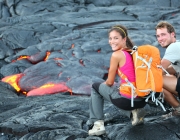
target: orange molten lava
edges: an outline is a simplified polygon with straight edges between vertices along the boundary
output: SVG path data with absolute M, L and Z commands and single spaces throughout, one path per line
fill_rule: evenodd
M 8 83 L 13 87 L 14 87 L 15 90 L 19 92 L 20 90 L 20 88 L 18 84 L 19 79 L 24 75 L 22 74 L 17 74 L 13 75 L 7 76 L 6 77 L 2 79 L 2 81 Z
M 31 57 L 29 56 L 19 56 L 21 57 L 17 58 L 17 60 L 21 60 L 22 59 L 27 59 Z M 44 61 L 46 61 L 51 53 L 52 52 L 46 52 L 46 58 L 45 56 Z M 13 61 L 11 62 L 15 62 L 16 60 L 11 60 Z
M 46 61 L 47 60 L 51 52 L 47 52 L 46 55 L 45 59 L 43 60 Z
M 26 59 L 30 57 L 28 56 L 19 56 L 21 57 L 17 58 L 17 60 Z
M 53 94 L 60 92 L 70 92 L 71 96 L 72 94 L 72 90 L 67 86 L 66 85 L 64 82 L 58 83 L 51 83 L 45 84 L 40 87 L 33 89 L 27 93 L 27 92 L 21 90 L 20 86 L 18 84 L 19 79 L 24 75 L 22 74 L 14 74 L 16 75 L 11 75 L 6 77 L 2 79 L 2 81 L 7 83 L 11 85 L 17 92 L 21 92 L 26 95 L 29 96 L 36 96 L 40 95 Z
M 71 92 L 71 89 L 68 88 L 65 84 L 66 83 L 49 83 L 47 84 L 46 84 L 38 88 L 32 90 L 27 93 L 27 96 L 36 96 L 48 94 L 53 94 L 59 92 Z
M 66 85 L 64 82 L 58 83 L 52 83 L 44 84 L 43 86 L 35 88 L 36 89 L 31 88 L 33 89 L 27 93 L 26 91 L 22 91 L 22 90 L 18 84 L 18 83 L 20 79 L 24 74 L 20 73 L 22 74 L 18 74 L 7 76 L 6 77 L 2 79 L 2 81 L 7 83 L 11 85 L 17 92 L 21 92 L 26 95 L 29 96 L 43 95 L 48 94 L 52 94 L 60 92 L 70 92 L 72 96 L 72 90 L 67 86 Z M 29 56 L 20 56 L 17 60 L 25 59 L 29 58 Z M 50 52 L 46 52 L 46 57 L 44 59 L 45 62 L 47 60 L 50 54 Z M 62 60 L 62 58 L 55 58 L 55 60 Z M 74 47 L 74 45 L 71 46 Z M 59 65 L 61 65 L 60 62 Z M 83 65 L 83 62 L 82 63 Z

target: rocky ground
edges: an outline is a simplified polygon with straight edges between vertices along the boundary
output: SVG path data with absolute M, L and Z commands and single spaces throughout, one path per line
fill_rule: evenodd
M 1 79 L 8 76 L 19 75 L 15 82 L 20 88 L 20 92 L 18 92 L 7 83 L 0 82 L 0 140 L 99 140 L 117 140 L 121 139 L 130 140 L 155 140 L 159 139 L 170 140 L 176 140 L 180 139 L 179 128 L 180 118 L 173 118 L 166 120 L 161 120 L 159 116 L 165 113 L 160 107 L 150 103 L 151 109 L 145 119 L 144 125 L 132 127 L 129 119 L 124 116 L 119 110 L 107 102 L 105 102 L 104 113 L 111 114 L 105 120 L 107 133 L 100 137 L 96 137 L 88 136 L 86 122 L 89 116 L 88 108 L 91 84 L 95 82 L 103 82 L 107 75 L 111 50 L 108 44 L 108 30 L 112 25 L 121 24 L 127 27 L 129 32 L 129 36 L 136 45 L 149 44 L 153 45 L 159 48 L 162 57 L 165 51 L 157 44 L 154 27 L 161 20 L 165 20 L 173 24 L 176 30 L 177 38 L 179 38 L 180 32 L 179 28 L 180 22 L 180 4 L 178 0 L 100 0 L 53 0 L 49 1 L 41 0 L 21 0 L 17 1 L 11 0 L 0 0 L 1 7 L 0 12 L 0 75 Z M 42 89 L 46 84 L 55 84 L 55 87 Z

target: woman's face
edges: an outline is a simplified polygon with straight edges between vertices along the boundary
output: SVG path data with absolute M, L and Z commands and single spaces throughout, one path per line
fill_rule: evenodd
M 117 51 L 118 50 L 126 47 L 126 38 L 123 39 L 119 32 L 118 32 L 115 30 L 114 30 L 110 32 L 109 35 L 109 43 L 113 51 Z

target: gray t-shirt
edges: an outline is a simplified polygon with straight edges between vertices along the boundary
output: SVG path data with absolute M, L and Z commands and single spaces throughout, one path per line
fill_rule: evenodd
M 175 70 L 176 72 L 180 73 L 180 42 L 178 41 L 176 41 L 176 42 L 169 45 L 166 50 L 164 55 L 163 59 L 169 60 L 170 61 L 172 66 Z

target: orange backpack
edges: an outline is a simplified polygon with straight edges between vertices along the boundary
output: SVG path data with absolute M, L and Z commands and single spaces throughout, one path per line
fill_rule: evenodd
M 129 81 L 127 77 L 119 70 L 118 71 L 119 76 L 126 81 L 126 84 L 121 85 L 120 87 L 120 91 L 128 87 L 131 91 L 131 105 L 133 108 L 133 99 L 137 97 L 137 96 L 140 97 L 146 98 L 146 102 L 148 102 L 149 98 L 151 97 L 153 102 L 155 102 L 157 106 L 159 103 L 163 109 L 164 111 L 165 109 L 163 105 L 159 99 L 162 99 L 163 84 L 163 80 L 162 71 L 160 54 L 159 50 L 155 46 L 147 45 L 143 45 L 141 46 L 134 46 L 131 52 L 133 58 L 135 73 L 136 79 L 135 84 L 130 82 Z M 162 95 L 157 98 L 155 98 L 155 93 L 158 92 Z

